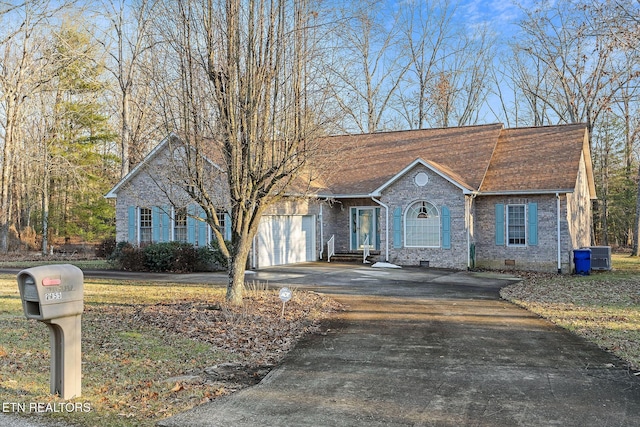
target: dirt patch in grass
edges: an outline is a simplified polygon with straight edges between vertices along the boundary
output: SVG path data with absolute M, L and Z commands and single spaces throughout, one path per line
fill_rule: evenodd
M 502 289 L 501 296 L 505 299 L 515 303 L 579 335 L 616 355 L 627 362 L 629 368 L 635 371 L 640 370 L 640 276 L 621 272 L 605 272 L 583 277 L 579 276 L 565 276 L 538 274 L 524 274 L 522 282 Z

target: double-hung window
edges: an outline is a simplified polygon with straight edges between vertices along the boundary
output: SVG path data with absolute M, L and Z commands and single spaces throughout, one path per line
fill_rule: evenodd
M 174 240 L 180 242 L 187 242 L 188 238 L 187 229 L 187 211 L 186 206 L 182 208 L 176 208 L 174 216 Z
M 220 228 L 222 232 L 224 240 L 231 240 L 231 219 L 228 213 L 219 209 L 216 213 Z M 211 233 L 210 237 L 212 242 L 216 239 L 215 235 L 211 229 Z
M 139 212 L 140 218 L 140 243 L 152 243 L 152 210 L 149 208 L 140 208 Z
M 526 245 L 526 232 L 527 228 L 526 217 L 526 205 L 522 204 L 518 204 L 516 205 L 507 205 L 507 242 L 509 246 L 521 246 Z

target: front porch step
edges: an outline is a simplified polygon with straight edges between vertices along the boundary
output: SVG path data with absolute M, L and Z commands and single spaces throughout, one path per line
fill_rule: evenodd
M 331 256 L 331 262 L 346 263 L 363 263 L 363 256 L 362 252 L 350 252 L 346 253 L 337 253 Z M 377 261 L 380 251 L 371 251 L 369 256 L 366 260 L 372 263 Z M 327 257 L 325 252 L 322 258 L 323 261 L 327 261 Z

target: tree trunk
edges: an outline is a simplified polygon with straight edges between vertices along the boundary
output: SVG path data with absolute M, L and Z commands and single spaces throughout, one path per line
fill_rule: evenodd
M 237 249 L 234 254 L 231 255 L 228 262 L 228 269 L 229 279 L 227 288 L 226 299 L 229 302 L 234 305 L 241 305 L 243 296 L 244 286 L 244 279 L 246 266 L 251 246 L 252 239 L 243 236 L 238 243 Z
M 43 181 L 42 204 L 42 255 L 48 255 L 49 251 L 48 237 L 49 217 L 49 188 L 50 184 L 49 179 L 49 166 L 47 160 L 45 160 L 44 177 Z
M 14 155 L 13 144 L 14 144 L 13 137 L 14 124 L 12 120 L 12 112 L 9 107 L 8 110 L 4 144 L 2 170 L 2 183 L 0 189 L 0 253 L 7 253 L 9 248 L 9 236 L 11 193 L 11 173 L 13 166 L 13 159 Z
M 636 203 L 636 211 L 634 225 L 633 241 L 632 256 L 636 257 L 640 255 L 639 241 L 640 227 L 640 183 L 637 188 Z M 640 179 L 640 166 L 638 172 L 638 176 Z
M 129 90 L 127 89 L 122 92 L 123 97 L 122 102 L 122 111 L 121 148 L 121 169 L 120 178 L 124 178 L 129 173 L 130 161 L 130 154 L 129 156 L 130 148 L 131 133 L 130 116 L 130 100 L 131 96 Z

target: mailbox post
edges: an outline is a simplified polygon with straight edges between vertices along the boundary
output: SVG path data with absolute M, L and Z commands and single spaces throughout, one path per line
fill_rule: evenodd
M 41 321 L 48 325 L 50 336 L 51 362 L 50 367 L 50 389 L 52 394 L 57 394 L 65 400 L 81 396 L 81 315 L 83 311 L 83 272 L 71 264 L 42 266 L 26 269 L 20 272 L 17 276 L 19 290 L 26 318 Z

